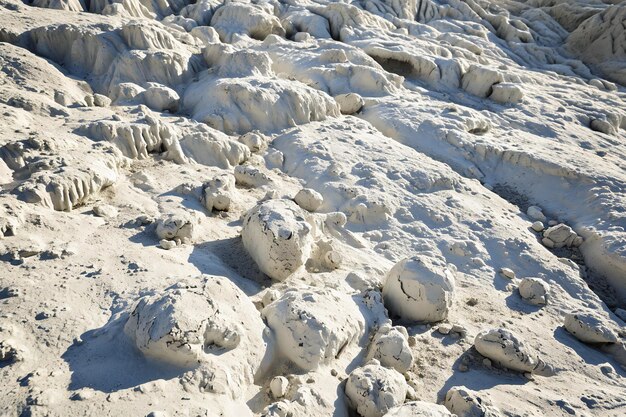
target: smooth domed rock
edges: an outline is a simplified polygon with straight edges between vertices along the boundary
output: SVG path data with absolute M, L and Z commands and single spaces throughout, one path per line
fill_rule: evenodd
M 283 376 L 275 376 L 270 382 L 270 390 L 274 398 L 280 398 L 284 397 L 287 392 L 289 385 L 289 381 Z
M 578 312 L 572 312 L 565 315 L 564 324 L 566 330 L 582 342 L 589 343 L 614 343 L 618 341 L 617 337 L 614 332 L 605 322 L 600 316 L 592 312 L 586 312 L 580 311 Z
M 520 282 L 518 288 L 521 297 L 530 304 L 535 305 L 544 305 L 547 303 L 550 287 L 546 282 L 539 278 L 523 278 Z
M 298 192 L 294 198 L 294 200 L 299 206 L 308 211 L 313 212 L 320 208 L 323 203 L 323 198 L 321 194 L 314 190 L 309 188 L 303 188 Z
M 547 219 L 543 212 L 541 208 L 537 206 L 529 206 L 526 212 L 526 213 L 530 219 L 542 222 L 545 222 Z
M 446 266 L 434 263 L 430 258 L 423 256 L 417 256 L 399 261 L 388 273 L 383 288 L 383 293 L 386 306 L 392 314 L 398 315 L 401 319 L 418 322 L 435 322 L 443 320 L 447 317 L 454 298 L 455 286 L 454 272 Z
M 554 374 L 554 370 L 541 359 L 537 355 L 517 334 L 505 329 L 499 328 L 480 332 L 475 339 L 474 346 L 479 353 L 501 366 L 515 371 L 535 373 L 539 375 L 550 376 Z
M 313 240 L 312 233 L 312 227 L 306 219 L 306 213 L 292 201 L 283 199 L 263 201 L 245 214 L 243 221 L 242 237 L 244 246 L 261 271 L 276 280 L 283 281 L 304 264 L 311 254 Z
M 364 104 L 364 100 L 359 94 L 353 93 L 349 93 L 345 94 L 341 94 L 334 97 L 340 108 L 342 114 L 350 115 L 356 113 L 361 110 Z
M 159 85 L 152 85 L 143 92 L 145 104 L 153 110 L 160 112 L 167 111 L 174 113 L 178 111 L 180 98 L 177 92 L 168 87 Z

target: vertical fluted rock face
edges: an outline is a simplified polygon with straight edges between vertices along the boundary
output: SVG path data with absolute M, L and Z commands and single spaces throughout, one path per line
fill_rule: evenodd
M 626 28 L 624 24 L 626 17 L 626 4 L 618 3 L 605 9 L 583 21 L 567 38 L 567 47 L 584 61 L 598 69 L 602 75 L 622 85 L 626 84 L 626 38 Z

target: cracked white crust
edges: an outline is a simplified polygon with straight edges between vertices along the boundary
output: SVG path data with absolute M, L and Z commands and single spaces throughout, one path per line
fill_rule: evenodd
M 341 355 L 351 344 L 358 343 L 365 331 L 365 321 L 357 305 L 350 297 L 334 290 L 310 288 L 301 290 L 289 290 L 278 299 L 265 308 L 262 313 L 275 336 L 280 354 L 294 363 L 303 370 L 313 370 L 323 364 L 329 363 Z
M 439 265 L 427 256 L 417 256 L 405 259 L 397 263 L 388 273 L 383 288 L 383 293 L 386 307 L 394 314 L 405 320 L 417 322 L 437 322 L 445 319 L 453 302 L 455 287 L 453 271 L 444 265 Z
M 360 368 L 355 369 L 349 376 L 346 385 L 345 391 L 351 405 L 358 413 L 361 417 L 382 417 L 391 409 L 402 404 L 404 402 L 407 392 L 407 387 L 403 375 L 392 369 L 389 369 L 381 366 L 374 361 L 374 362 Z
M 240 289 L 224 277 L 204 276 L 199 283 L 180 283 L 160 293 L 140 298 L 132 309 L 124 329 L 136 347 L 146 356 L 178 366 L 198 368 L 196 373 L 208 375 L 231 374 L 226 380 L 219 377 L 215 383 L 220 385 L 223 392 L 235 391 L 244 384 L 252 383 L 255 374 L 258 370 L 266 347 L 262 334 L 265 327 L 254 306 Z M 234 362 L 229 358 L 238 358 Z M 206 389 L 196 384 L 197 388 Z
M 245 216 L 243 220 L 242 238 L 244 246 L 261 271 L 276 280 L 283 281 L 302 266 L 310 256 L 313 242 L 312 227 L 308 221 L 306 212 L 290 200 L 267 200 L 252 208 Z
M 534 373 L 539 375 L 546 376 L 554 375 L 554 371 L 551 366 L 545 363 L 532 348 L 528 347 L 522 339 L 514 333 L 505 329 L 500 328 L 498 329 L 485 330 L 477 335 L 474 342 L 474 346 L 479 353 L 506 368 L 517 371 Z

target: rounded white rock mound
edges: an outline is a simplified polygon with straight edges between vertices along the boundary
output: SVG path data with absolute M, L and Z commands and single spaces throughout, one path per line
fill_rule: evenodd
M 205 363 L 231 370 L 242 382 L 251 383 L 254 375 L 260 365 L 265 346 L 262 333 L 265 326 L 253 304 L 239 288 L 223 277 L 207 276 L 201 282 L 190 284 L 178 284 L 154 295 L 141 297 L 134 306 L 125 325 L 125 331 L 137 348 L 146 356 L 179 366 L 195 367 Z
M 527 346 L 519 336 L 509 330 L 499 328 L 484 331 L 478 334 L 475 339 L 474 345 L 477 351 L 482 355 L 490 359 L 501 366 L 516 371 L 534 373 L 538 375 L 547 376 L 554 375 L 554 370 L 541 359 L 537 355 L 531 348 Z
M 388 369 L 374 361 L 363 367 L 355 369 L 349 376 L 346 384 L 345 391 L 349 401 L 350 406 L 362 417 L 381 417 L 387 414 L 388 411 L 404 403 L 407 392 L 407 386 L 403 375 L 392 369 Z
M 285 396 L 288 390 L 289 386 L 289 382 L 287 378 L 283 376 L 275 376 L 270 382 L 270 390 L 274 398 L 281 398 Z
M 144 101 L 147 106 L 153 110 L 159 112 L 167 111 L 174 113 L 178 111 L 180 98 L 176 91 L 168 87 L 154 83 L 149 83 L 150 85 L 143 93 Z
M 234 170 L 234 176 L 237 184 L 246 187 L 253 187 L 258 188 L 268 184 L 273 180 L 269 177 L 266 173 L 262 172 L 259 168 L 251 165 L 237 165 Z
M 459 417 L 481 417 L 485 416 L 492 417 L 498 417 L 502 415 L 499 410 L 491 405 L 491 401 L 484 395 L 480 393 L 469 389 L 464 386 L 457 386 L 451 388 L 446 394 L 444 402 L 445 407 L 453 414 Z
M 188 215 L 184 214 L 180 214 L 169 214 L 157 220 L 156 233 L 159 239 L 178 240 L 185 243 L 193 240 L 194 223 Z
M 313 242 L 312 227 L 307 220 L 307 214 L 291 200 L 281 199 L 263 201 L 247 212 L 243 220 L 242 238 L 244 246 L 261 271 L 273 279 L 283 281 L 302 266 L 310 256 Z
M 472 65 L 462 77 L 461 82 L 463 89 L 468 92 L 479 97 L 487 97 L 492 94 L 494 85 L 504 82 L 503 75 L 499 72 L 489 68 L 475 65 Z
M 415 416 L 424 417 L 453 417 L 454 415 L 449 412 L 444 406 L 432 403 L 421 401 L 412 401 L 391 409 L 388 413 L 383 416 L 388 417 L 417 417 Z
M 619 340 L 613 331 L 605 322 L 601 317 L 591 311 L 587 312 L 580 311 L 566 314 L 564 320 L 564 325 L 565 329 L 579 340 L 585 343 L 614 343 Z
M 143 104 L 144 96 L 145 89 L 137 84 L 130 82 L 126 82 L 120 83 L 112 87 L 109 96 L 113 103 L 117 105 L 138 104 Z
M 354 93 L 348 93 L 346 94 L 341 94 L 334 97 L 340 108 L 341 113 L 346 115 L 350 115 L 354 114 L 358 112 L 362 109 L 364 105 L 364 101 L 362 97 L 358 94 Z
M 217 77 L 213 74 L 207 74 L 187 88 L 183 97 L 183 105 L 193 118 L 227 134 L 242 133 L 257 129 L 266 133 L 272 132 L 302 124 L 339 116 L 341 111 L 334 99 L 325 93 L 301 83 L 294 83 L 288 80 L 258 76 L 253 76 L 226 78 Z
M 447 266 L 436 264 L 429 258 L 425 256 L 417 256 L 399 261 L 388 273 L 383 288 L 383 294 L 386 308 L 393 314 L 398 316 L 402 319 L 417 322 L 437 322 L 447 318 L 449 310 L 452 305 L 455 291 L 455 280 L 453 271 Z
M 532 278 L 523 278 L 520 282 L 518 288 L 520 295 L 523 299 L 526 302 L 533 305 L 543 305 L 547 304 L 550 288 L 550 287 L 546 282 L 539 278 L 530 277 Z
M 203 184 L 202 201 L 206 209 L 210 212 L 213 210 L 222 211 L 228 211 L 234 198 L 234 194 L 236 190 L 235 183 L 235 177 L 230 174 L 221 174 Z
M 261 151 L 266 150 L 270 141 L 268 137 L 259 132 L 247 132 L 239 137 L 239 141 L 247 146 L 253 154 Z
M 323 199 L 322 195 L 318 192 L 312 189 L 307 188 L 303 188 L 295 195 L 294 200 L 299 206 L 306 210 L 310 212 L 314 212 L 320 208 L 323 203 Z
M 543 231 L 543 236 L 542 243 L 546 246 L 550 248 L 577 247 L 581 245 L 583 241 L 583 238 L 579 236 L 567 225 L 561 223 L 556 225 L 555 225 L 548 228 Z
M 392 327 L 388 324 L 384 324 L 378 331 L 371 342 L 366 360 L 377 359 L 383 366 L 392 368 L 401 373 L 404 373 L 409 370 L 413 362 L 413 355 L 408 343 L 408 334 L 406 329 L 400 326 Z
M 501 83 L 492 85 L 492 92 L 489 97 L 491 99 L 497 102 L 504 104 L 513 104 L 518 103 L 522 100 L 524 96 L 522 90 L 519 86 L 512 83 Z
M 220 36 L 221 40 L 225 42 L 231 42 L 236 34 L 243 35 L 247 35 L 255 39 L 261 40 L 265 39 L 268 35 L 273 34 L 284 36 L 285 31 L 277 17 L 270 13 L 270 8 L 254 4 L 232 3 L 228 3 L 218 8 L 211 20 L 210 26 L 214 28 Z
M 347 347 L 353 343 L 357 343 L 363 337 L 365 330 L 365 321 L 357 305 L 351 297 L 330 289 L 312 288 L 308 289 L 292 289 L 287 291 L 277 300 L 270 304 L 261 311 L 268 325 L 274 333 L 280 355 L 288 359 L 305 371 L 314 370 L 320 365 L 336 359 L 343 354 L 349 354 Z
M 542 222 L 546 222 L 548 220 L 547 219 L 542 210 L 541 207 L 535 206 L 529 206 L 526 212 L 527 216 L 533 220 Z

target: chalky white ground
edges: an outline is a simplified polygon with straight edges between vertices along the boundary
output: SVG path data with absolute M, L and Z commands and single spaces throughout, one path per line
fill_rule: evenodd
M 501 415 L 626 416 L 626 323 L 612 312 L 626 307 L 626 1 L 613 0 L 307 0 L 199 1 L 103 0 L 0 0 L 0 415 L 307 416 Z

